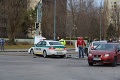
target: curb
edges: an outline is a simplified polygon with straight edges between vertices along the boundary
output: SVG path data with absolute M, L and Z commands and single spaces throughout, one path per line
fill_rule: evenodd
M 16 49 L 18 50 L 13 49 L 15 50 L 8 50 L 0 51 L 1 52 L 28 52 L 28 50 L 20 50 Z M 67 51 L 76 50 L 74 49 L 68 49 Z
M 0 51 L 1 52 L 29 52 L 27 51 Z

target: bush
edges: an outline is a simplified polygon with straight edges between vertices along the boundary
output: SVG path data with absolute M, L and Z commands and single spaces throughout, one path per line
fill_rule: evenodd
M 25 45 L 29 45 L 29 42 L 22 42 L 19 44 Z
M 7 40 L 6 39 L 5 44 L 10 45 L 16 45 L 16 42 L 13 42 L 9 40 Z
M 71 41 L 66 41 L 66 45 L 71 45 L 69 44 L 73 45 L 73 42 Z

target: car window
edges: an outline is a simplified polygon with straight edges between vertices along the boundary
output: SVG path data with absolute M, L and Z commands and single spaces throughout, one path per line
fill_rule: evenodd
M 43 42 L 39 45 L 46 45 L 46 41 L 41 41 Z
M 94 45 L 92 46 L 97 46 L 102 43 L 107 43 L 105 42 L 96 42 L 92 44 Z
M 37 47 L 39 47 L 42 43 L 42 41 L 41 41 L 37 43 L 36 46 Z
M 101 44 L 97 47 L 96 48 L 95 50 L 114 50 L 115 48 L 115 44 Z
M 119 43 L 117 50 L 120 50 L 120 45 Z
M 49 42 L 50 45 L 63 45 L 59 42 Z
M 39 47 L 45 45 L 46 45 L 46 41 L 41 41 L 37 43 L 36 46 Z

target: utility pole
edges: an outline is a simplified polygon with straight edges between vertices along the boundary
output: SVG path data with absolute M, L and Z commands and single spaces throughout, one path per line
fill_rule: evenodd
M 54 41 L 56 38 L 56 0 L 54 0 Z
M 42 0 L 40 0 L 37 5 L 37 23 L 39 23 L 39 27 L 37 28 L 36 29 L 36 36 L 40 35 L 41 37 L 42 35 L 41 25 L 42 13 Z
M 100 40 L 101 42 L 102 30 L 102 0 L 101 0 L 100 5 Z

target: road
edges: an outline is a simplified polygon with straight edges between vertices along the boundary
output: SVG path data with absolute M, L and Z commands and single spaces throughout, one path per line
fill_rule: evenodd
M 0 80 L 120 80 L 120 65 L 115 66 L 117 67 L 112 67 L 109 65 L 100 65 L 89 66 L 87 62 L 87 59 L 82 59 L 66 58 L 67 59 L 51 57 L 49 58 L 44 58 L 40 56 L 36 57 L 30 56 L 23 56 L 5 55 L 0 55 Z

